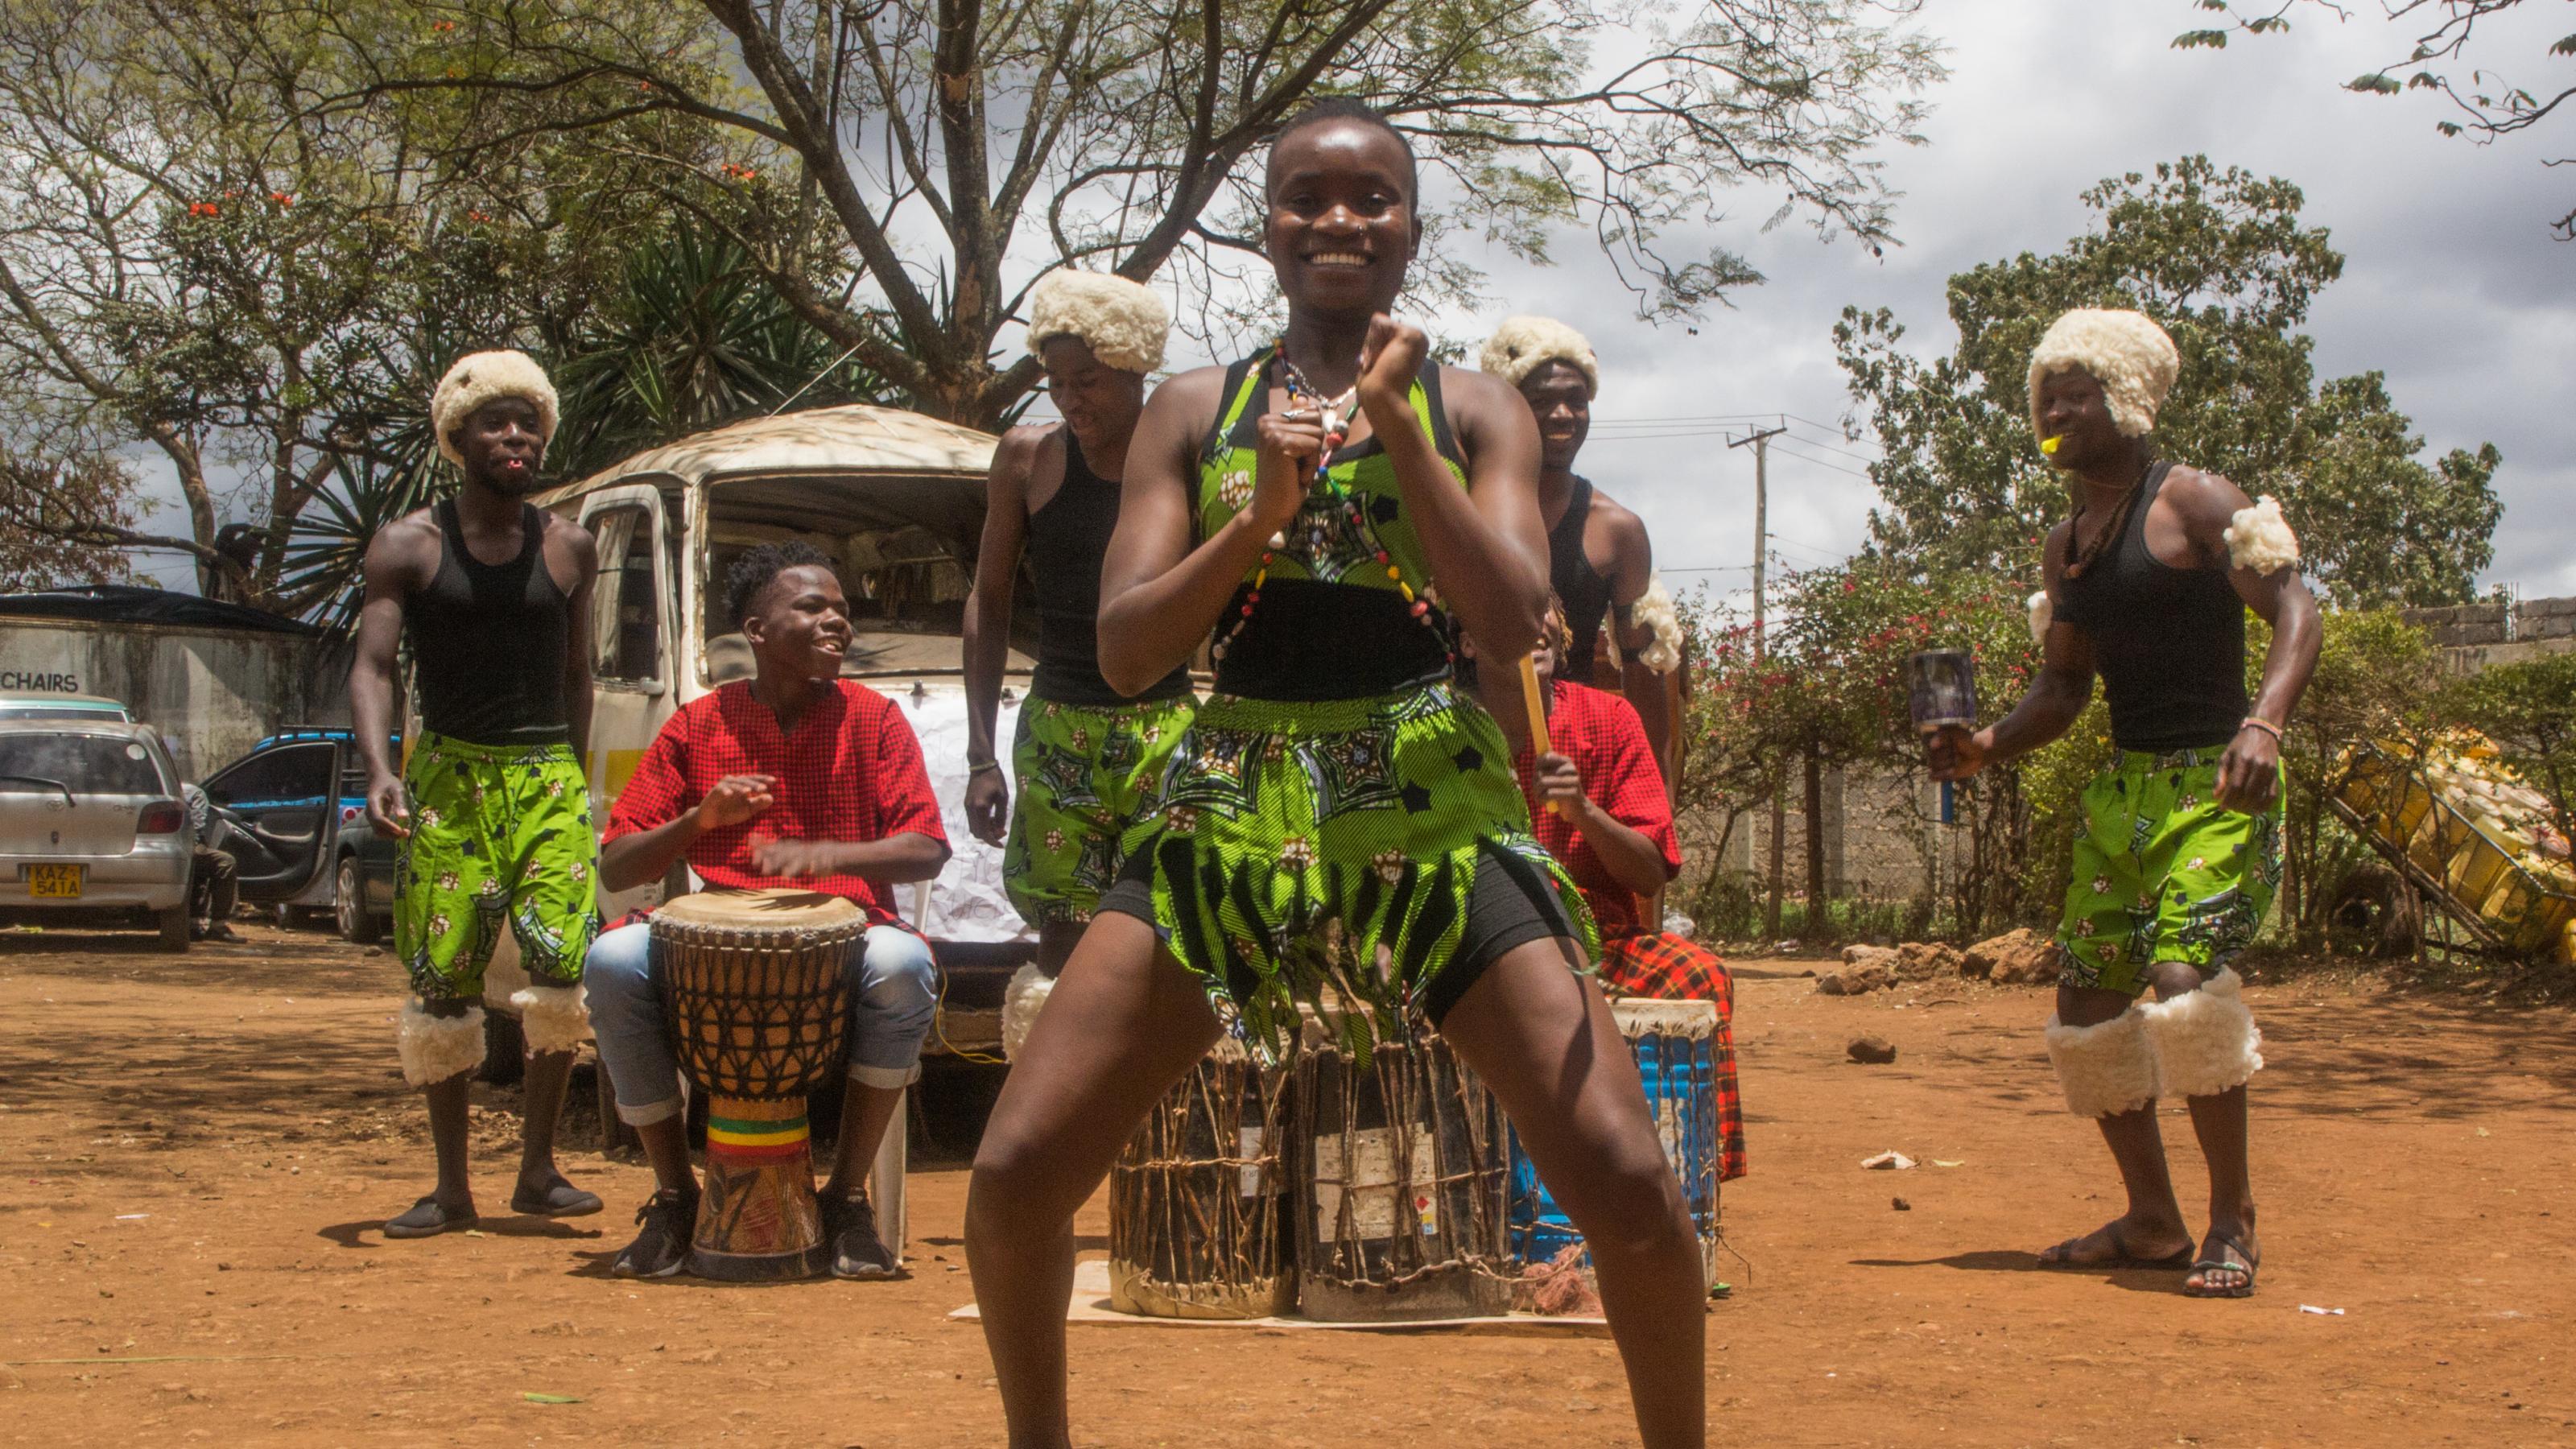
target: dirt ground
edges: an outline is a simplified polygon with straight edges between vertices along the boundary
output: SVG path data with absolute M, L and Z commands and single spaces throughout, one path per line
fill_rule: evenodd
M 2565 1010 L 2471 1006 L 2332 973 L 2251 990 L 2273 1067 L 2256 1083 L 2256 1176 L 2268 1263 L 2250 1302 L 2184 1301 L 2171 1274 L 2035 1271 L 2033 1251 L 2116 1212 L 2116 1185 L 2093 1130 L 2060 1110 L 2038 1040 L 2044 993 L 1952 984 L 1854 999 L 1817 997 L 1795 961 L 1742 963 L 1737 1024 L 1753 1174 L 1725 1191 L 1733 1296 L 1709 1309 L 1712 1442 L 1791 1445 L 2576 1444 L 2572 1175 L 2576 1025 Z M 477 1088 L 482 1234 L 390 1244 L 376 1228 L 428 1186 L 425 1126 L 394 1065 L 395 963 L 314 933 L 248 927 L 246 943 L 155 957 L 135 938 L 0 933 L 0 1442 L 33 1444 L 589 1444 L 998 1445 L 1002 1423 L 977 1327 L 945 1316 L 969 1298 L 958 1235 L 966 1177 L 958 1162 L 915 1163 L 909 1281 L 746 1288 L 604 1277 L 650 1174 L 587 1149 L 594 1120 L 575 1115 L 565 1167 L 610 1202 L 607 1214 L 560 1224 L 502 1218 L 516 1140 L 514 1089 Z M 1077 1327 L 1071 1331 L 1079 1443 L 1106 1445 L 1611 1445 L 1635 1443 L 1614 1352 L 1605 1341 Z M 2186 1204 L 2204 1184 L 2179 1111 L 2167 1124 Z M 1865 1030 L 1898 1045 L 1894 1066 L 1851 1065 L 1844 1045 Z M 1860 1159 L 1892 1147 L 1920 1161 L 1912 1172 L 1862 1172 Z M 1106 1221 L 1097 1202 L 1079 1226 L 1096 1250 Z

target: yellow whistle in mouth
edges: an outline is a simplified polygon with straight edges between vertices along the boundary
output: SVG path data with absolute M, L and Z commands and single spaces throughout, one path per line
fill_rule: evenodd
M 2062 439 L 2058 436 L 2051 436 L 2041 440 L 2039 446 L 2044 455 L 2053 456 L 2059 449 Z

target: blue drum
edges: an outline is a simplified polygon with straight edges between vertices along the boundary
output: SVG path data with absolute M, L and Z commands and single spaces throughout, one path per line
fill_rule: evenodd
M 1619 1029 L 1630 1045 L 1666 1155 L 1679 1179 L 1696 1229 L 1707 1282 L 1714 1283 L 1719 1232 L 1719 1176 L 1722 1148 L 1716 1090 L 1718 1017 L 1715 1002 L 1624 999 L 1611 1003 Z M 1548 1193 L 1515 1135 L 1511 1141 L 1509 1227 L 1512 1255 L 1521 1264 L 1545 1263 L 1582 1239 Z

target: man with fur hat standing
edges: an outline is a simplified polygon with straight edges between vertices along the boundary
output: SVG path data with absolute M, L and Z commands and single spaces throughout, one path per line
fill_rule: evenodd
M 1600 385 L 1597 357 L 1584 335 L 1560 321 L 1535 315 L 1507 318 L 1481 350 L 1479 367 L 1518 388 L 1536 416 L 1542 443 L 1539 501 L 1550 544 L 1550 583 L 1564 605 L 1573 641 L 1562 660 L 1566 678 L 1588 686 L 1595 681 L 1597 643 L 1606 617 L 1621 673 L 1621 691 L 1638 712 L 1669 789 L 1672 721 L 1662 677 L 1678 666 L 1679 631 L 1669 594 L 1653 572 L 1650 540 L 1641 519 L 1571 470 L 1588 434 L 1589 410 Z
M 2044 595 L 2032 601 L 2044 662 L 2023 700 L 1993 727 L 1943 731 L 1928 749 L 1935 778 L 1957 780 L 2056 740 L 2088 705 L 2097 671 L 2104 685 L 2118 757 L 2086 790 L 2059 944 L 2065 962 L 2046 1042 L 2072 1112 L 2097 1119 L 2128 1190 L 2124 1215 L 2042 1254 L 2045 1266 L 2187 1268 L 2186 1295 L 2249 1297 L 2262 1259 L 2247 1165 L 2247 1079 L 2261 1067 L 2260 1036 L 2227 961 L 2257 934 L 2280 878 L 2281 732 L 2314 670 L 2321 638 L 2317 606 L 2295 567 L 2298 547 L 2271 498 L 2256 505 L 2223 476 L 2157 458 L 2150 429 L 2180 366 L 2171 337 L 2139 312 L 2078 309 L 2058 318 L 2040 341 L 2028 373 L 2032 419 L 2044 453 L 2075 479 L 2076 513 L 2046 538 Z M 2153 1106 L 2160 1095 L 2185 1097 L 2211 1180 L 2210 1228 L 2197 1254 L 2173 1191 Z M 2259 690 L 2249 703 L 2245 687 L 2245 612 L 2249 606 L 2274 629 Z
M 484 1056 L 483 975 L 504 929 L 514 936 L 531 985 L 515 994 L 529 1053 L 523 1088 L 523 1156 L 510 1205 L 515 1213 L 562 1218 L 600 1211 L 600 1198 L 574 1187 L 555 1167 L 551 1145 L 575 1048 L 589 1035 L 579 981 L 596 925 L 596 846 L 582 761 L 590 718 L 594 542 L 587 532 L 526 502 L 559 416 L 555 391 L 533 359 L 505 350 L 461 357 L 438 384 L 430 412 L 437 447 L 464 479 L 457 495 L 387 526 L 369 545 L 351 693 L 355 733 L 369 772 L 368 815 L 375 829 L 399 840 L 394 942 L 416 998 L 402 1009 L 397 1040 L 405 1078 L 426 1094 L 437 1161 L 437 1189 L 385 1224 L 386 1237 L 426 1237 L 477 1222 L 467 1169 L 467 1083 Z M 390 760 L 397 639 L 409 641 L 421 726 L 400 776 Z
M 965 623 L 964 670 L 969 702 L 968 824 L 980 839 L 1005 847 L 1005 877 L 1014 906 L 1041 935 L 1037 971 L 1015 982 L 1006 1009 L 1006 1042 L 1019 1034 L 1125 860 L 1125 840 L 1137 820 L 1150 815 L 1166 761 L 1191 721 L 1196 703 L 1186 668 L 1176 668 L 1140 696 L 1127 699 L 1101 677 L 1095 652 L 1101 566 L 1117 521 L 1126 452 L 1144 402 L 1146 376 L 1160 366 L 1170 321 L 1166 305 L 1148 288 L 1120 277 L 1064 269 L 1046 277 L 1031 291 L 1028 345 L 1042 363 L 1062 423 L 1015 428 L 1002 439 L 991 470 L 985 527 Z M 1029 697 L 1020 710 L 1011 766 L 1020 788 L 1016 808 L 993 738 L 1015 588 L 1024 552 L 1031 566 L 1039 628 L 1038 657 Z

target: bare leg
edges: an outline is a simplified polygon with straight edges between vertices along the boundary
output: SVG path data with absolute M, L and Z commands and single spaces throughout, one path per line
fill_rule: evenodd
M 2159 1259 L 2188 1248 L 2191 1240 L 2172 1186 L 2154 1100 L 2137 1109 L 2095 1119 L 2122 1179 L 2128 1203 L 2123 1215 L 2093 1232 L 2055 1245 L 2041 1254 L 2042 1263 L 2061 1266 L 2115 1265 L 2126 1259 Z M 2092 1026 L 2113 1020 L 2132 1005 L 2132 998 L 2122 992 L 2060 986 L 2057 1003 L 2059 1020 L 2070 1026 Z
M 981 1140 L 970 1188 L 965 1231 L 971 1274 L 1014 1449 L 1066 1449 L 1069 1444 L 1064 1315 L 1073 1269 L 1072 1221 L 1152 1105 L 1203 1057 L 1221 1030 L 1200 986 L 1159 943 L 1149 925 L 1123 913 L 1103 913 L 1093 921 L 1059 979 L 1010 1074 Z
M 523 1153 L 519 1173 L 519 1192 L 525 1195 L 542 1196 L 561 1177 L 553 1158 L 553 1143 L 575 1054 L 568 1051 L 529 1054 L 522 1083 Z
M 1496 1094 L 1552 1194 L 1587 1240 L 1607 1316 L 1623 1359 L 1642 1442 L 1649 1449 L 1703 1445 L 1705 1428 L 1705 1272 L 1686 1205 L 1649 1113 L 1629 1049 L 1595 984 L 1573 972 L 1571 943 L 1552 939 L 1526 943 L 1503 954 L 1463 996 L 1442 1023 L 1441 1033 Z
M 904 1089 L 866 1086 L 854 1079 L 848 1083 L 832 1170 L 820 1195 L 827 1199 L 851 1197 L 863 1193 L 878 1149 L 904 1098 Z
M 472 1074 L 470 1070 L 431 1084 L 424 1090 L 437 1164 L 437 1185 L 432 1196 L 450 1218 L 473 1216 L 475 1212 L 471 1190 L 468 1159 L 468 1092 Z
M 2204 1261 L 2253 1263 L 2259 1260 L 2261 1248 L 2255 1234 L 2255 1208 L 2250 1185 L 2247 1089 L 2241 1084 L 2222 1092 L 2185 1098 L 2210 1177 L 2210 1227 L 2198 1256 Z M 2157 963 L 2151 974 L 2160 1000 L 2170 1000 L 2203 986 L 2198 968 L 2182 963 Z M 2228 1290 L 2250 1283 L 2253 1274 L 2246 1268 L 2224 1267 L 2193 1274 L 2184 1281 L 2186 1289 Z
M 658 1189 L 693 1195 L 699 1188 L 689 1157 L 685 1114 L 675 1114 L 656 1122 L 633 1126 L 656 1176 Z

